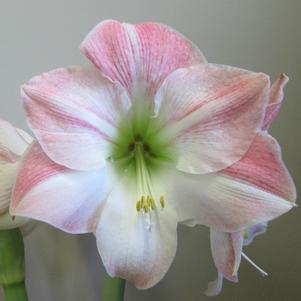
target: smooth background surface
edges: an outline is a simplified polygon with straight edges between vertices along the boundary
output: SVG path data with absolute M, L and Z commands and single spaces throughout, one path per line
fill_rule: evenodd
M 19 95 L 19 85 L 33 76 L 57 67 L 86 64 L 87 60 L 79 52 L 78 47 L 83 38 L 93 26 L 103 19 L 112 18 L 128 22 L 157 21 L 168 24 L 184 34 L 199 46 L 210 62 L 232 65 L 270 74 L 273 79 L 281 72 L 288 74 L 291 79 L 287 88 L 285 101 L 280 115 L 271 131 L 281 143 L 285 160 L 299 188 L 301 184 L 301 138 L 300 114 L 301 108 L 300 95 L 301 63 L 300 58 L 301 48 L 300 19 L 301 0 L 186 0 L 134 0 L 130 1 L 114 0 L 107 1 L 101 0 L 51 0 L 1 1 L 0 8 L 0 78 L 1 82 L 0 95 L 0 117 L 8 120 L 20 127 L 26 128 L 23 111 Z M 26 239 L 28 278 L 27 282 L 31 301 L 100 301 L 103 268 L 96 250 L 94 237 L 89 235 L 83 236 L 70 236 L 45 225 L 40 227 Z M 246 249 L 246 253 L 260 265 L 270 273 L 269 278 L 263 278 L 245 262 L 241 264 L 239 284 L 225 283 L 223 293 L 215 300 L 255 300 L 259 301 L 294 300 L 301 300 L 301 208 L 297 209 L 271 223 L 267 234 L 257 239 L 254 244 Z M 128 284 L 125 301 L 151 300 L 168 301 L 193 301 L 211 299 L 202 295 L 208 281 L 215 278 L 215 272 L 210 253 L 207 229 L 201 227 L 192 229 L 181 227 L 179 231 L 179 246 L 176 259 L 167 275 L 159 285 L 147 291 L 139 291 Z

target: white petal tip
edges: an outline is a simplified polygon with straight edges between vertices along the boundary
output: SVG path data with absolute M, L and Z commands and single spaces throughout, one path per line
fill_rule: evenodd
M 218 295 L 219 295 L 222 290 L 223 284 L 223 276 L 219 271 L 217 279 L 208 283 L 208 287 L 207 288 L 204 292 L 205 295 L 209 297 L 214 297 Z

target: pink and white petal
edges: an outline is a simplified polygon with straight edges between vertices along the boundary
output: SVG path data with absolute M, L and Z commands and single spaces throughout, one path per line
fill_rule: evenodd
M 251 244 L 256 237 L 266 232 L 268 224 L 269 223 L 261 223 L 250 227 L 245 230 L 244 239 L 244 246 L 247 246 Z
M 179 220 L 191 226 L 197 224 L 203 224 L 218 230 L 228 232 L 233 232 L 271 220 L 288 211 L 295 206 L 296 192 L 295 187 L 287 170 L 282 162 L 279 147 L 273 138 L 265 134 L 257 136 L 244 158 L 221 172 L 205 175 L 191 175 L 179 172 L 175 176 L 175 183 L 170 190 L 176 203 L 178 209 Z
M 247 151 L 261 125 L 269 91 L 269 80 L 266 75 L 223 65 L 203 64 L 183 69 L 179 69 L 169 76 L 162 85 L 155 98 L 156 108 L 159 118 L 165 117 L 166 121 L 165 128 L 169 135 L 174 136 L 179 155 L 177 168 L 182 171 L 190 173 L 199 174 L 218 171 L 231 165 L 240 159 Z
M 262 128 L 264 130 L 268 130 L 273 121 L 277 116 L 279 112 L 284 95 L 284 91 L 283 91 L 289 79 L 285 74 L 281 74 L 277 80 L 275 81 L 271 87 L 268 106 L 267 106 L 263 123 Z
M 108 274 L 113 277 L 119 277 L 133 282 L 136 287 L 142 289 L 146 289 L 151 287 L 161 280 L 169 268 L 175 256 L 177 244 L 177 217 L 175 212 L 171 206 L 167 204 L 164 210 L 150 213 L 150 216 L 136 211 L 136 201 L 137 197 L 135 193 L 131 194 L 129 188 L 125 181 L 121 181 L 112 191 L 105 205 L 97 228 L 96 235 L 98 249 Z
M 112 20 L 108 20 L 98 24 L 88 35 L 82 43 L 81 48 L 83 52 L 102 72 L 106 76 L 112 80 L 120 83 L 126 88 L 130 95 L 136 95 L 143 85 L 145 91 L 150 97 L 155 93 L 167 75 L 179 68 L 201 63 L 205 62 L 205 59 L 201 52 L 188 40 L 170 27 L 161 24 L 153 23 L 130 24 L 122 23 Z
M 10 163 L 4 162 L 0 160 L 0 215 L 7 212 L 11 199 L 12 189 L 15 182 L 17 170 L 17 163 Z
M 20 217 L 12 217 L 9 213 L 7 207 L 7 212 L 1 215 L 0 216 L 0 228 L 1 230 L 18 228 L 21 227 L 25 226 L 29 221 L 29 219 L 28 218 Z
M 22 94 L 29 124 L 47 155 L 57 163 L 73 169 L 82 170 L 98 169 L 104 166 L 110 142 L 117 132 L 116 128 L 121 118 L 129 109 L 131 104 L 126 92 L 120 85 L 111 83 L 101 75 L 97 69 L 92 66 L 88 68 L 73 67 L 66 69 L 58 69 L 34 78 L 22 87 Z
M 24 131 L 22 131 L 22 133 L 8 122 L 0 119 L 0 156 L 5 158 L 12 157 L 10 158 L 21 156 L 25 151 L 29 143 L 28 142 L 30 136 L 26 133 L 27 140 L 24 139 Z
M 183 173 L 178 175 L 173 189 L 174 191 L 172 198 L 176 202 L 178 210 L 179 220 L 190 226 L 201 224 L 208 226 L 221 231 L 230 232 L 238 231 L 251 226 L 274 219 L 288 211 L 294 206 L 294 204 L 278 196 L 249 184 L 234 179 L 224 175 L 217 174 L 201 175 L 203 176 L 188 175 Z
M 204 292 L 206 296 L 211 297 L 213 297 L 219 295 L 222 290 L 223 284 L 223 275 L 219 272 L 218 271 L 218 276 L 215 280 L 208 283 L 208 286 L 205 292 Z
M 281 150 L 279 145 L 273 137 L 266 133 L 258 133 L 246 155 L 242 159 L 226 169 L 220 172 L 221 175 L 229 177 L 234 180 L 247 184 L 267 192 L 271 193 L 291 202 L 295 202 L 296 198 L 296 189 L 293 181 L 282 159 Z
M 213 258 L 216 266 L 219 272 L 221 272 L 224 277 L 230 281 L 234 282 L 238 282 L 237 274 L 241 259 L 241 255 L 243 244 L 243 231 L 231 232 L 233 233 L 217 231 L 219 230 L 210 229 L 210 233 L 211 249 Z
M 21 163 L 13 195 L 10 211 L 11 215 L 23 216 L 34 219 L 46 222 L 67 232 L 74 233 L 84 233 L 94 231 L 102 206 L 103 201 L 105 200 L 112 186 L 112 177 L 109 168 L 105 168 L 87 172 L 75 171 L 59 165 L 49 159 L 38 144 L 34 143 L 26 155 Z

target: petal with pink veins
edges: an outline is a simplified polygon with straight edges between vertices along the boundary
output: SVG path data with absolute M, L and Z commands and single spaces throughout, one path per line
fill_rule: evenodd
M 101 75 L 95 67 L 83 68 L 72 67 L 67 69 L 58 69 L 34 78 L 22 87 L 22 95 L 30 126 L 44 150 L 51 159 L 57 163 L 73 169 L 82 170 L 98 169 L 105 165 L 111 140 L 117 135 L 117 127 L 121 118 L 129 109 L 131 104 L 126 92 L 120 85 L 111 83 Z
M 90 32 L 81 45 L 81 49 L 90 60 L 109 78 L 120 83 L 126 88 L 130 95 L 145 95 L 152 96 L 157 90 L 166 76 L 175 70 L 184 67 L 205 62 L 205 60 L 201 52 L 188 40 L 171 28 L 164 25 L 153 23 L 130 24 L 122 23 L 112 20 L 107 20 L 99 24 Z
M 251 226 L 271 220 L 288 211 L 295 206 L 296 192 L 294 184 L 285 166 L 282 161 L 279 146 L 275 140 L 267 134 L 258 134 L 249 150 L 242 159 L 223 171 L 206 175 L 189 175 L 185 173 L 178 172 L 175 177 L 175 184 L 170 189 L 172 196 L 176 202 L 180 221 L 187 223 L 188 225 L 203 224 L 218 230 L 226 232 L 232 232 L 244 229 Z
M 245 156 L 239 161 L 228 168 L 220 172 L 221 175 L 227 176 L 243 183 L 246 183 L 267 192 L 271 193 L 289 201 L 293 203 L 296 199 L 296 189 L 293 181 L 282 159 L 280 146 L 274 138 L 268 134 L 264 133 L 259 133 L 254 140 L 252 145 Z
M 171 205 L 167 204 L 164 210 L 153 213 L 150 230 L 147 226 L 148 213 L 136 212 L 135 194 L 131 195 L 129 188 L 124 179 L 115 186 L 108 198 L 105 205 L 97 228 L 96 235 L 98 249 L 108 274 L 113 277 L 118 277 L 126 279 L 133 283 L 137 288 L 146 289 L 151 287 L 161 280 L 169 268 L 175 256 L 177 244 L 177 217 L 175 212 Z
M 189 173 L 200 174 L 222 170 L 239 160 L 247 151 L 261 126 L 267 100 L 269 88 L 269 80 L 266 75 L 227 66 L 208 64 L 203 64 L 183 69 L 177 70 L 166 79 L 155 97 L 156 112 L 160 118 L 166 118 L 165 127 L 171 136 L 175 136 L 175 142 L 179 155 L 177 166 L 178 169 Z
M 268 106 L 267 106 L 265 115 L 262 127 L 263 130 L 268 130 L 273 121 L 277 116 L 279 112 L 284 95 L 283 91 L 289 79 L 285 74 L 281 74 L 277 80 L 275 81 L 271 87 Z
M 87 172 L 81 171 L 75 171 L 59 165 L 50 160 L 37 143 L 35 142 L 29 150 L 21 163 L 14 190 L 10 211 L 11 215 L 24 216 L 46 222 L 67 232 L 74 233 L 84 233 L 94 231 L 101 212 L 102 205 L 112 187 L 112 176 L 108 167 Z

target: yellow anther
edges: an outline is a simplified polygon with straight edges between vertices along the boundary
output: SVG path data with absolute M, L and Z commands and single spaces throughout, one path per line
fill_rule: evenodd
M 154 197 L 153 199 L 151 196 L 150 201 L 150 206 L 153 211 L 156 207 L 155 204 L 155 202 Z
M 137 201 L 136 205 L 136 209 L 139 213 L 141 209 L 141 202 L 139 201 Z
M 149 207 L 146 205 L 145 204 L 144 208 L 143 208 L 145 213 L 147 213 L 149 211 Z
M 165 207 L 165 202 L 166 204 L 164 196 L 160 196 L 160 204 L 163 210 Z
M 147 198 L 146 202 L 148 207 L 152 206 L 151 205 L 151 197 L 149 196 L 147 196 Z
M 142 196 L 141 196 L 140 200 L 137 201 L 136 205 L 136 209 L 139 213 L 142 209 L 144 213 L 148 213 L 155 210 L 157 208 L 156 203 L 156 201 L 152 195 L 144 196 L 146 195 Z M 162 209 L 164 209 L 166 205 L 166 201 L 164 196 L 161 196 L 160 199 L 160 204 Z

